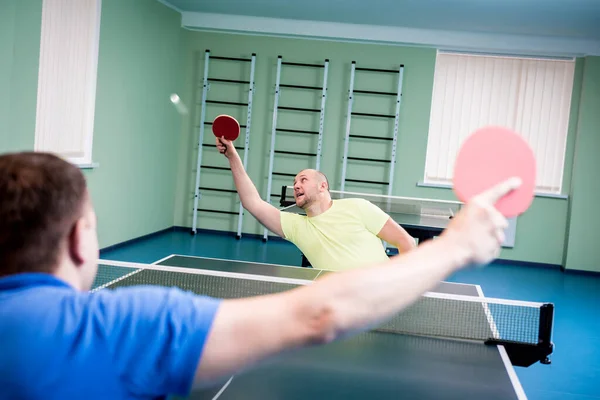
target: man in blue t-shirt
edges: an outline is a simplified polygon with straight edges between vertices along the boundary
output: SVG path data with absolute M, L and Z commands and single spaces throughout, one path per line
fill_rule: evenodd
M 287 292 L 245 299 L 222 300 L 199 296 L 173 288 L 141 286 L 89 293 L 97 271 L 98 249 L 95 215 L 84 177 L 78 168 L 51 154 L 24 152 L 0 156 L 0 362 L 0 399 L 156 399 L 170 394 L 187 395 L 193 387 L 211 384 L 285 350 L 326 343 L 348 334 L 361 332 L 398 312 L 457 269 L 470 265 L 489 262 L 499 250 L 506 221 L 491 205 L 518 185 L 518 181 L 508 181 L 483 194 L 464 208 L 438 240 L 426 243 L 415 250 L 374 266 L 328 275 L 314 284 Z

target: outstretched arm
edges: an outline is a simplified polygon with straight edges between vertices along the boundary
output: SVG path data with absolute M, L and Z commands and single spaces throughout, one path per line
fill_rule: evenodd
M 284 237 L 280 216 L 280 211 L 275 207 L 261 198 L 255 186 L 245 170 L 241 159 L 231 141 L 221 138 L 216 138 L 217 147 L 220 153 L 224 154 L 228 159 L 236 188 L 243 206 L 247 210 L 263 225 L 268 229 L 279 236 Z
M 421 295 L 457 269 L 469 265 L 486 263 L 496 257 L 499 251 L 507 221 L 492 205 L 499 198 L 518 186 L 518 181 L 508 181 L 481 195 L 463 208 L 438 240 L 426 243 L 414 250 L 379 265 L 328 275 L 312 284 L 283 293 L 245 299 L 224 301 L 214 320 L 196 375 L 196 383 L 208 382 L 232 375 L 238 371 L 286 350 L 310 345 L 326 343 L 347 335 L 366 330 L 391 317 L 418 299 Z

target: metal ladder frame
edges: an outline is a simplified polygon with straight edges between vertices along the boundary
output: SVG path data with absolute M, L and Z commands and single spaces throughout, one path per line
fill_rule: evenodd
M 393 196 L 393 183 L 396 160 L 397 141 L 399 128 L 399 119 L 401 106 L 402 96 L 404 65 L 400 65 L 398 71 L 370 68 L 356 68 L 356 61 L 352 61 L 349 89 L 346 127 L 345 134 L 342 173 L 341 187 L 340 191 L 344 192 L 345 188 L 347 169 L 347 164 L 348 160 L 387 162 L 389 163 L 389 167 L 387 187 L 387 196 Z M 389 115 L 353 112 L 353 102 L 355 93 L 381 95 L 389 96 L 396 95 L 396 101 L 394 119 L 394 125 L 392 141 L 391 156 L 391 160 L 371 160 L 364 158 L 348 156 L 350 137 L 358 137 L 363 139 L 378 140 L 391 140 L 388 138 L 351 134 L 351 119 L 352 115 L 389 118 Z M 396 93 L 390 92 L 383 92 L 367 90 L 354 90 L 356 70 L 383 73 L 398 73 L 398 81 Z M 372 184 L 387 184 L 383 182 L 360 180 L 347 180 L 358 182 Z M 387 243 L 383 242 L 383 246 L 387 249 Z
M 269 156 L 269 165 L 267 189 L 265 196 L 265 201 L 271 203 L 271 198 L 280 194 L 272 194 L 272 187 L 273 175 L 286 176 L 295 176 L 295 174 L 288 173 L 274 172 L 273 167 L 275 154 L 280 153 L 316 157 L 315 164 L 315 169 L 319 170 L 321 166 L 322 143 L 324 128 L 324 123 L 327 94 L 327 87 L 329 63 L 329 59 L 325 59 L 323 64 L 311 64 L 292 62 L 284 62 L 283 57 L 279 55 L 277 61 L 277 68 L 275 88 L 275 93 Z M 287 151 L 280 151 L 275 149 L 277 131 L 281 132 L 296 133 L 317 134 L 318 136 L 316 153 L 306 153 Z M 277 127 L 278 113 L 279 109 L 286 110 L 292 110 L 306 112 L 320 112 L 318 132 L 295 129 L 285 129 Z M 286 84 L 281 84 L 281 71 L 283 65 L 314 68 L 323 68 L 323 82 L 321 87 Z M 321 90 L 321 100 L 320 109 L 311 109 L 296 107 L 289 107 L 279 106 L 279 100 L 281 92 L 281 88 L 289 88 L 313 90 Z M 265 227 L 263 231 L 263 241 L 268 241 L 268 229 Z
M 352 61 L 348 99 L 347 115 L 345 133 L 342 172 L 340 191 L 344 191 L 346 182 L 357 182 L 371 184 L 380 184 L 387 185 L 387 191 L 388 195 L 392 195 L 393 191 L 393 183 L 396 158 L 397 143 L 402 95 L 404 65 L 400 65 L 398 70 L 391 70 L 371 68 L 356 68 L 356 61 Z M 391 156 L 391 160 L 380 160 L 357 157 L 351 157 L 348 155 L 349 151 L 350 139 L 353 137 L 371 140 L 387 140 L 392 141 Z M 381 118 L 394 118 L 393 138 L 351 134 L 351 121 L 353 115 Z M 354 88 L 356 71 L 366 71 L 382 73 L 393 73 L 398 74 L 398 83 L 396 92 L 384 92 L 368 90 L 357 90 Z M 371 181 L 351 179 L 347 179 L 347 168 L 348 160 L 352 160 L 372 162 L 385 162 L 389 164 L 388 182 Z M 395 113 L 393 116 L 389 115 L 372 113 L 354 112 L 353 107 L 354 97 L 356 93 L 390 96 L 396 96 L 396 102 Z
M 201 107 L 201 111 L 197 149 L 196 174 L 194 190 L 193 220 L 191 234 L 197 234 L 198 213 L 199 211 L 220 213 L 238 215 L 237 233 L 236 238 L 241 238 L 242 233 L 244 210 L 240 200 L 239 208 L 237 212 L 233 211 L 203 209 L 197 208 L 202 195 L 201 190 L 205 190 L 222 192 L 237 193 L 237 190 L 202 187 L 200 186 L 201 178 L 201 169 L 229 170 L 229 168 L 213 166 L 202 165 L 202 159 L 203 147 L 210 147 L 214 149 L 215 144 L 204 144 L 204 125 L 212 125 L 212 122 L 206 122 L 206 103 L 242 106 L 247 106 L 247 116 L 245 125 L 240 125 L 240 127 L 245 129 L 245 134 L 243 164 L 244 168 L 247 168 L 252 117 L 252 105 L 255 86 L 254 82 L 256 62 L 256 53 L 253 52 L 250 59 L 243 58 L 215 56 L 211 57 L 210 50 L 206 49 L 205 54 Z M 251 62 L 249 81 L 245 81 L 230 79 L 209 78 L 209 65 L 211 58 L 215 60 L 220 60 L 244 62 Z M 211 81 L 216 82 L 240 84 L 245 84 L 249 86 L 248 91 L 248 100 L 247 104 L 237 102 L 217 101 L 212 101 L 207 99 L 209 87 Z

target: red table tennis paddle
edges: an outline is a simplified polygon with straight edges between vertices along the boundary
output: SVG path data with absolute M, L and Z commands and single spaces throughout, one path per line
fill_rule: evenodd
M 238 138 L 240 131 L 240 125 L 236 119 L 228 115 L 218 115 L 214 120 L 212 126 L 212 130 L 214 135 L 218 138 L 224 137 L 226 139 L 230 141 L 234 141 Z
M 454 168 L 454 190 L 460 201 L 467 202 L 474 196 L 511 177 L 519 177 L 522 181 L 521 186 L 500 199 L 494 206 L 506 217 L 511 218 L 519 215 L 527 210 L 534 198 L 536 175 L 536 161 L 533 151 L 524 138 L 506 127 L 489 126 L 477 130 L 465 140 L 458 153 Z

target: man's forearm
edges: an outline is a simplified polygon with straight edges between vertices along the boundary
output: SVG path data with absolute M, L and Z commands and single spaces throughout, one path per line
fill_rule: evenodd
M 407 234 L 403 235 L 396 240 L 396 243 L 391 243 L 396 246 L 399 251 L 399 253 L 404 253 L 409 251 L 412 250 L 417 247 L 417 244 L 415 238 Z
M 255 186 L 249 177 L 243 166 L 243 164 L 238 154 L 236 153 L 229 157 L 229 161 L 235 185 L 244 208 L 248 208 L 253 202 L 262 200 Z
M 409 252 L 381 265 L 326 275 L 302 294 L 302 301 L 311 306 L 307 313 L 324 325 L 324 341 L 329 341 L 354 332 L 375 326 L 415 301 L 426 291 L 430 289 L 466 262 L 466 254 L 443 240 L 429 241 L 419 247 L 418 251 Z
M 388 217 L 387 221 L 378 233 L 378 237 L 385 242 L 397 248 L 400 253 L 408 252 L 416 247 L 416 243 L 414 238 L 408 234 L 409 233 L 390 217 Z

